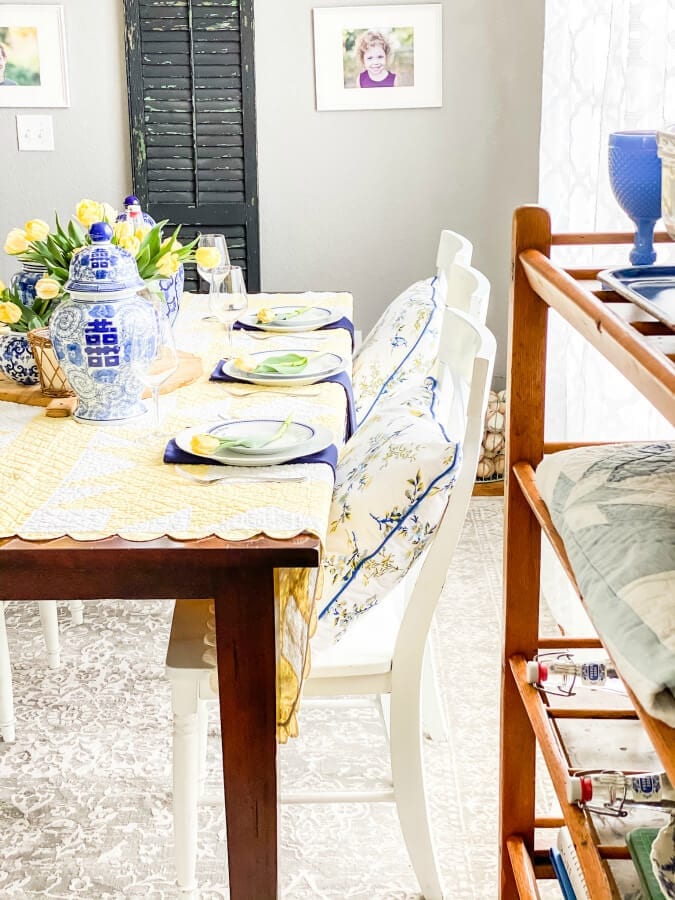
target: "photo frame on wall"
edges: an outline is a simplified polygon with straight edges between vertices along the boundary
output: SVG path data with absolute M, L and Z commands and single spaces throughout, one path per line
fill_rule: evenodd
M 343 110 L 433 107 L 442 105 L 442 7 L 440 3 L 327 8 L 313 8 L 316 110 Z
M 66 49 L 63 5 L 6 4 L 0 3 L 0 107 L 65 107 L 69 105 L 66 59 Z

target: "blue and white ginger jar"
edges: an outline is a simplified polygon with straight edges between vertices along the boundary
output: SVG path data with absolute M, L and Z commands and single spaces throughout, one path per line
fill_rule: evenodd
M 21 303 L 28 307 L 33 307 L 36 297 L 35 286 L 38 281 L 47 274 L 47 268 L 37 263 L 22 262 L 22 271 L 13 274 L 10 279 L 10 287 L 15 291 Z
M 164 306 L 169 321 L 172 325 L 178 314 L 184 286 L 184 268 L 182 263 L 176 273 L 169 277 L 158 278 L 158 286 L 164 298 Z M 142 210 L 139 199 L 134 195 L 129 195 L 124 200 L 124 211 L 118 214 L 116 222 L 126 221 L 139 222 L 141 219 L 143 224 L 152 227 L 157 223 L 149 214 Z
M 157 223 L 147 212 L 142 211 L 139 199 L 134 195 L 129 195 L 124 200 L 124 210 L 117 215 L 116 222 L 138 219 L 142 220 L 143 224 L 153 226 Z
M 93 423 L 113 423 L 143 414 L 146 410 L 141 398 L 144 386 L 139 376 L 154 356 L 155 314 L 152 305 L 137 293 L 144 288 L 133 255 L 111 243 L 112 229 L 107 223 L 94 223 L 89 232 L 92 243 L 73 255 L 65 288 L 71 297 L 61 302 L 54 312 L 50 322 L 51 339 L 58 359 L 79 402 L 74 414 L 79 421 Z

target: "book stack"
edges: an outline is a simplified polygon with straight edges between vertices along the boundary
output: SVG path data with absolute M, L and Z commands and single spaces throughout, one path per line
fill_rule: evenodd
M 592 900 L 586 886 L 583 874 L 568 827 L 562 827 L 557 834 L 557 847 L 551 847 L 549 853 L 554 871 L 558 880 L 564 900 Z

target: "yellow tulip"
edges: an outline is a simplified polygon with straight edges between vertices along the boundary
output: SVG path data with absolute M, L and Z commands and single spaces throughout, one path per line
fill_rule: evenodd
M 180 265 L 180 261 L 175 253 L 166 253 L 157 261 L 156 266 L 158 273 L 164 277 L 170 277 L 177 272 Z
M 46 238 L 50 231 L 49 225 L 42 220 L 37 219 L 26 222 L 25 229 L 28 241 L 40 241 Z
M 89 199 L 83 199 L 77 205 L 75 213 L 77 219 L 87 229 L 94 223 L 103 220 L 104 214 L 103 204 Z
M 117 217 L 117 212 L 108 202 L 104 202 L 99 206 L 101 206 L 102 220 L 112 225 L 114 224 Z
M 29 240 L 24 229 L 12 228 L 7 236 L 4 246 L 4 251 L 11 255 L 15 255 L 23 253 L 28 249 Z
M 218 249 L 214 247 L 199 247 L 195 252 L 195 260 L 200 267 L 207 269 L 213 268 L 220 263 L 220 253 Z
M 61 285 L 55 278 L 46 276 L 39 279 L 35 285 L 35 291 L 38 298 L 49 300 L 56 298 L 61 292 Z
M 234 359 L 233 364 L 236 369 L 246 372 L 253 372 L 257 367 L 258 363 L 256 359 L 249 355 L 239 357 Z
M 174 250 L 180 249 L 184 245 L 174 237 L 171 236 L 162 241 L 161 247 L 169 246 Z
M 220 440 L 216 437 L 206 434 L 197 434 L 192 437 L 190 446 L 192 451 L 196 454 L 203 455 L 210 455 L 219 449 L 220 445 Z
M 140 246 L 140 242 L 136 236 L 132 235 L 131 236 L 125 237 L 118 241 L 119 246 L 128 251 L 135 256 L 138 251 Z
M 137 227 L 135 233 L 135 235 L 141 242 L 151 229 L 151 225 L 143 224 Z M 132 222 L 128 224 L 133 228 Z
M 119 244 L 124 238 L 134 237 L 134 232 L 133 225 L 130 221 L 123 220 L 114 224 L 113 229 L 114 237 Z
M 260 308 L 257 314 L 257 322 L 262 323 L 267 323 L 272 322 L 276 318 L 276 314 L 271 310 L 267 308 Z
M 0 322 L 5 323 L 12 324 L 17 322 L 21 319 L 22 313 L 21 309 L 14 303 L 10 301 L 0 301 Z

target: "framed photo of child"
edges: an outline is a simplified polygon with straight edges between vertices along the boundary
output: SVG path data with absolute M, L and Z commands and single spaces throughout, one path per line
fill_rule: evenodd
M 0 107 L 64 107 L 69 105 L 66 65 L 65 36 L 63 5 L 11 4 L 0 3 Z
M 429 107 L 442 106 L 442 7 L 440 3 L 328 8 L 313 8 L 316 110 L 342 110 Z

